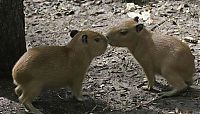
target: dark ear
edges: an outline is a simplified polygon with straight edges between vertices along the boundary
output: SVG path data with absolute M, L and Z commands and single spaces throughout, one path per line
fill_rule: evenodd
M 134 21 L 138 23 L 139 21 L 139 17 L 137 15 L 135 18 L 134 16 Z
M 71 39 L 72 38 L 80 31 L 76 30 L 71 30 L 70 35 Z
M 143 30 L 144 26 L 143 24 L 137 24 L 136 27 L 136 32 L 141 32 L 139 31 Z
M 83 43 L 87 44 L 88 42 L 88 36 L 86 35 L 82 35 L 82 38 L 81 39 Z

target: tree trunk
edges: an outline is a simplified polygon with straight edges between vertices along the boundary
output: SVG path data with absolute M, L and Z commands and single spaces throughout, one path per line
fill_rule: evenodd
M 0 78 L 3 76 L 7 76 L 11 77 L 11 75 L 12 67 L 13 67 L 15 63 L 26 50 L 25 35 L 25 25 L 23 8 L 24 8 L 23 4 L 23 0 L 0 0 Z

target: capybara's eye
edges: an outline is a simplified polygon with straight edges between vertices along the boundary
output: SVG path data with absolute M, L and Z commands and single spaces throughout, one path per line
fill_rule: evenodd
M 100 40 L 100 38 L 95 38 L 94 40 L 97 42 L 101 41 Z
M 128 30 L 124 29 L 123 29 L 119 32 L 123 35 L 126 35 L 128 32 Z

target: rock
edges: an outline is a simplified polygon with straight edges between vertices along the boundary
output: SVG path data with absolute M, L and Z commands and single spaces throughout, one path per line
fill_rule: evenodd
M 80 24 L 82 25 L 80 26 L 83 26 L 87 24 L 89 22 L 86 20 Z
M 134 5 L 136 6 L 136 9 L 142 9 L 142 7 L 138 5 Z
M 176 35 L 180 35 L 180 32 L 175 32 L 172 34 Z
M 192 37 L 191 37 L 187 36 L 189 37 L 184 37 L 184 40 L 187 42 L 197 44 L 198 42 L 198 40 L 197 40 Z
M 128 17 L 133 18 L 139 16 L 137 17 L 142 18 L 142 15 L 138 13 L 133 12 L 129 12 L 127 13 Z
M 99 93 L 105 93 L 105 90 L 100 90 Z
M 185 13 L 189 13 L 190 12 L 190 8 L 187 8 L 185 11 Z
M 55 14 L 55 15 L 59 17 L 63 15 L 59 12 Z
M 189 5 L 188 4 L 184 4 L 184 7 L 189 7 Z
M 167 113 L 169 114 L 177 114 L 175 112 L 171 111 L 169 112 Z
M 121 9 L 119 8 L 113 7 L 113 12 L 114 14 L 121 13 Z
M 140 18 L 138 19 L 143 19 L 145 21 L 149 19 L 150 17 L 150 11 L 145 11 L 141 13 L 141 14 L 133 12 L 129 12 L 127 13 L 128 17 L 133 18 L 135 18 L 137 16 Z
M 121 97 L 125 97 L 127 95 L 125 93 L 121 93 L 120 96 Z
M 101 96 L 101 94 L 97 94 L 94 96 L 99 97 Z
M 82 3 L 82 0 L 72 0 L 76 3 Z
M 103 25 L 93 24 L 92 27 L 94 28 L 99 27 L 103 27 L 107 25 Z
M 160 13 L 160 17 L 167 17 L 169 15 L 165 13 Z
M 39 3 L 46 1 L 44 0 L 32 0 L 32 2 Z
M 99 0 L 95 2 L 96 5 L 100 5 L 102 2 L 103 1 Z
M 100 87 L 101 88 L 105 87 L 105 84 L 101 84 Z
M 39 25 L 38 24 L 40 23 L 36 22 L 31 24 L 33 26 Z
M 112 87 L 111 91 L 116 91 L 115 87 Z
M 172 21 L 173 26 L 174 25 L 176 25 L 178 24 L 174 21 Z
M 68 11 L 70 12 L 67 11 L 63 14 L 66 16 L 75 14 L 75 12 L 73 11 Z
M 60 8 L 61 10 L 68 11 L 68 8 L 67 7 L 61 6 Z
M 150 11 L 151 10 L 142 12 L 142 19 L 146 21 L 147 20 L 150 18 Z
M 112 0 L 102 0 L 103 3 L 108 4 L 112 3 L 114 1 Z
M 176 13 L 177 11 L 173 9 L 169 9 L 171 10 L 168 10 L 165 12 L 170 13 Z
M 88 1 L 90 2 L 87 2 L 81 5 L 84 7 L 86 7 L 94 4 L 96 2 L 92 1 Z
M 37 31 L 34 32 L 37 33 L 39 34 L 43 32 L 41 30 L 37 30 Z
M 100 14 L 104 14 L 105 12 L 105 10 L 103 9 L 101 9 L 96 12 L 94 13 L 98 15 Z
M 181 4 L 177 9 L 177 10 L 182 12 L 183 10 L 183 5 Z
M 154 23 L 154 20 L 150 18 L 145 22 L 148 23 L 150 25 Z
M 121 14 L 125 14 L 128 13 L 124 10 L 121 10 L 121 13 Z M 116 12 L 118 11 L 114 12 L 115 13 L 120 13 L 120 12 Z
M 136 7 L 134 3 L 127 3 L 126 5 L 126 9 L 127 11 L 131 11 L 131 12 L 135 11 Z
M 48 6 L 52 5 L 51 4 L 51 2 L 47 1 L 46 0 L 43 4 L 43 5 Z

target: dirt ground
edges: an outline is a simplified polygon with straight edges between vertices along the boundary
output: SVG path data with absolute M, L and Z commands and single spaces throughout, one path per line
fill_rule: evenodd
M 26 33 L 27 48 L 29 48 L 44 45 L 65 45 L 71 40 L 69 36 L 69 31 L 73 29 L 90 29 L 105 34 L 110 26 L 123 19 L 128 18 L 128 13 L 133 12 L 143 12 L 149 9 L 150 13 L 150 17 L 149 20 L 141 20 L 150 31 L 153 27 L 155 32 L 176 36 L 187 43 L 190 47 L 192 52 L 195 56 L 196 72 L 194 78 L 194 82 L 191 88 L 179 96 L 154 100 L 158 95 L 159 92 L 168 90 L 169 88 L 168 84 L 163 78 L 157 77 L 156 91 L 154 92 L 145 91 L 140 87 L 147 83 L 144 81 L 145 75 L 140 65 L 136 61 L 126 48 L 116 48 L 109 46 L 105 54 L 94 59 L 89 68 L 83 86 L 83 90 L 87 99 L 83 102 L 78 102 L 71 96 L 71 92 L 63 88 L 56 90 L 45 90 L 32 104 L 46 114 L 127 114 L 145 113 L 149 114 L 166 113 L 173 114 L 177 113 L 182 114 L 200 114 L 200 63 L 199 65 L 200 57 L 200 45 L 199 41 L 200 37 L 200 0 L 166 0 L 157 0 L 136 6 L 132 9 L 127 9 L 127 3 L 122 3 L 122 0 L 32 0 L 24 0 L 25 9 Z M 25 109 L 19 102 L 14 92 L 14 87 L 12 80 L 4 79 L 0 79 L 0 114 L 25 114 Z M 66 92 L 68 96 L 64 96 Z

